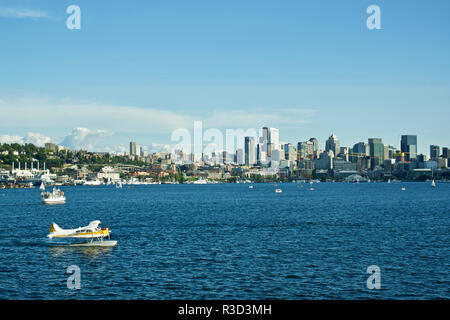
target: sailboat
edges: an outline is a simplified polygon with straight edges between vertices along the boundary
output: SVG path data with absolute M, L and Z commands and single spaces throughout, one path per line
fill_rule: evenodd
M 431 183 L 431 187 L 436 187 L 435 180 L 433 179 Z
M 43 190 L 44 192 L 45 188 L 44 182 L 41 182 L 40 189 L 42 192 Z

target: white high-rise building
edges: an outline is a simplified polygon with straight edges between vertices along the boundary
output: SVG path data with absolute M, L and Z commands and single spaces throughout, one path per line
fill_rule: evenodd
M 280 142 L 279 137 L 279 129 L 277 128 L 271 128 L 269 129 L 270 137 L 270 143 L 275 145 L 275 148 L 278 149 L 279 149 Z
M 236 152 L 236 163 L 239 165 L 243 165 L 245 163 L 244 158 L 244 154 L 243 149 L 238 149 Z

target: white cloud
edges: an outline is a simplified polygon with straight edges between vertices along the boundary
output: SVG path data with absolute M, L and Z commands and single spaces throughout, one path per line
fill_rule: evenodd
M 9 144 L 16 143 L 23 144 L 24 142 L 24 141 L 23 137 L 19 136 L 14 136 L 3 134 L 5 135 L 0 135 L 0 143 L 5 144 Z
M 40 10 L 27 9 L 9 8 L 0 8 L 0 17 L 13 18 L 19 18 L 17 19 L 28 18 L 36 19 L 43 18 L 48 18 L 49 16 L 47 12 Z
M 171 152 L 173 147 L 172 145 L 168 144 L 163 144 L 153 143 L 150 145 L 145 147 L 147 148 L 143 149 L 145 150 L 149 153 L 160 152 Z
M 24 138 L 24 143 L 30 143 L 35 145 L 39 147 L 42 147 L 47 143 L 51 142 L 52 140 L 51 138 L 39 133 L 36 133 L 28 132 L 26 136 Z
M 95 101 L 75 101 L 69 98 L 57 100 L 46 98 L 11 98 L 0 97 L 0 127 L 4 130 L 29 130 L 53 135 L 52 139 L 43 134 L 29 133 L 25 137 L 7 136 L 2 136 L 3 141 L 19 141 L 42 145 L 50 141 L 64 145 L 75 150 L 83 149 L 91 151 L 105 151 L 117 153 L 122 153 L 129 150 L 129 146 L 123 143 L 128 140 L 136 140 L 148 153 L 157 152 L 169 152 L 173 146 L 164 143 L 171 143 L 171 135 L 176 129 L 185 128 L 193 135 L 193 127 L 194 121 L 202 121 L 203 131 L 212 128 L 219 129 L 225 137 L 226 129 L 241 129 L 245 131 L 252 130 L 256 132 L 263 126 L 286 128 L 293 127 L 298 128 L 306 123 L 311 122 L 315 115 L 314 110 L 294 108 L 280 108 L 276 109 L 263 107 L 242 109 L 233 108 L 227 109 L 209 109 L 199 116 L 189 111 L 184 112 L 153 108 L 142 108 L 134 106 L 121 106 L 106 104 Z M 67 128 L 75 128 L 68 136 Z M 160 142 L 149 144 L 150 141 Z
M 112 135 L 112 133 L 105 130 L 92 130 L 85 128 L 78 128 L 73 129 L 71 134 L 65 137 L 61 144 L 61 145 L 66 146 L 73 150 L 78 150 L 82 149 L 92 151 L 94 151 L 97 144 L 101 140 Z
M 4 127 L 13 126 L 14 129 L 19 126 L 29 129 L 41 130 L 49 128 L 53 129 L 64 130 L 68 128 L 80 127 L 89 128 L 102 128 L 109 131 L 114 132 L 151 133 L 169 133 L 173 130 L 180 127 L 184 127 L 192 125 L 194 118 L 183 114 L 161 109 L 149 108 L 140 108 L 132 106 L 118 106 L 89 101 L 76 102 L 70 99 L 55 100 L 43 98 L 21 98 L 17 99 L 0 99 L 0 111 L 2 115 L 0 126 Z
M 42 98 L 21 98 L 19 99 L 0 99 L 0 110 L 2 114 L 2 126 L 14 125 L 17 129 L 17 115 L 20 115 L 20 126 L 30 129 L 39 130 L 49 127 L 61 130 L 62 129 L 78 127 L 91 128 L 101 128 L 112 132 L 154 134 L 167 134 L 168 140 L 172 131 L 178 128 L 192 128 L 194 121 L 198 120 L 203 121 L 203 127 L 223 129 L 228 128 L 256 129 L 265 125 L 270 126 L 299 125 L 310 122 L 315 115 L 314 110 L 294 108 L 256 108 L 238 109 L 234 108 L 224 109 L 211 109 L 200 115 L 187 112 L 177 112 L 169 110 L 154 108 L 142 108 L 134 106 L 120 106 L 88 101 L 74 101 L 70 99 L 57 100 Z
M 51 138 L 39 133 L 36 133 L 28 132 L 25 137 L 19 136 L 4 135 L 0 135 L 0 143 L 12 144 L 13 143 L 26 144 L 28 143 L 33 144 L 37 146 L 42 147 L 48 142 L 51 142 Z

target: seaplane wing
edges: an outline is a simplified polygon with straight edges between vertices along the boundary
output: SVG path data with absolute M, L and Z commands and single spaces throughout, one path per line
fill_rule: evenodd
M 100 228 L 98 227 L 101 222 L 98 220 L 90 222 L 88 226 L 76 228 L 77 229 L 63 229 L 59 227 L 56 223 L 52 223 L 50 227 L 50 233 L 46 236 L 49 238 L 92 238 L 105 237 L 109 235 L 109 228 Z

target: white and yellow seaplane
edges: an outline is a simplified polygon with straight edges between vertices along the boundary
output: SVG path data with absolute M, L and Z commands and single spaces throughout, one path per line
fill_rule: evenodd
M 100 228 L 98 227 L 101 222 L 98 220 L 94 221 L 90 222 L 88 226 L 76 228 L 77 229 L 63 229 L 59 227 L 56 223 L 52 223 L 50 227 L 50 233 L 46 236 L 51 239 L 56 238 L 66 238 L 85 239 L 87 242 L 81 243 L 68 244 L 71 246 L 94 246 L 109 247 L 117 245 L 117 240 L 103 240 L 106 236 L 110 239 L 110 232 L 109 228 Z

